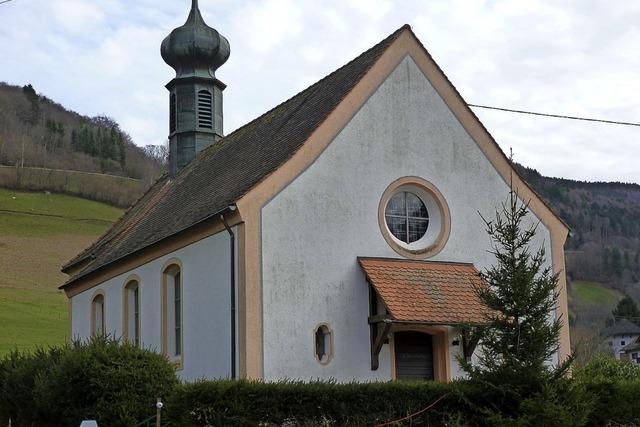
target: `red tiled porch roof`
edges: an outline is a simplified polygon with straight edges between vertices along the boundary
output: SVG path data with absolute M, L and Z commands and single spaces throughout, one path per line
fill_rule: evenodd
M 487 310 L 475 293 L 474 288 L 486 284 L 472 264 L 373 258 L 357 258 L 369 281 L 382 300 L 393 320 L 411 322 L 420 322 L 434 324 L 484 323 Z

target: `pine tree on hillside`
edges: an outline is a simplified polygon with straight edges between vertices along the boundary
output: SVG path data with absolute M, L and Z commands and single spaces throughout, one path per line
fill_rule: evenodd
M 29 102 L 30 106 L 29 110 L 21 112 L 19 115 L 22 121 L 34 127 L 38 122 L 40 118 L 40 98 L 31 84 L 27 85 L 23 86 L 23 93 Z
M 528 206 L 520 202 L 515 192 L 511 191 L 507 202 L 496 212 L 495 219 L 491 221 L 484 219 L 487 231 L 493 243 L 493 253 L 498 263 L 481 274 L 489 285 L 476 290 L 480 300 L 489 308 L 486 324 L 472 328 L 472 336 L 480 342 L 479 363 L 473 365 L 468 361 L 461 358 L 460 362 L 470 379 L 502 386 L 508 385 L 517 390 L 537 388 L 549 380 L 562 376 L 568 369 L 569 361 L 553 368 L 549 363 L 559 348 L 559 336 L 562 320 L 549 318 L 557 307 L 558 295 L 556 290 L 559 275 L 553 273 L 550 267 L 545 267 L 545 252 L 543 247 L 532 253 L 529 246 L 538 226 L 524 227 L 523 220 L 528 216 Z
M 616 247 L 614 247 L 611 253 L 611 270 L 619 279 L 622 275 L 623 271 L 623 261 L 622 256 L 620 250 Z
M 640 324 L 640 310 L 635 301 L 631 297 L 627 295 L 619 301 L 616 307 L 612 312 L 614 318 L 619 319 L 624 318 L 629 320 L 635 323 Z

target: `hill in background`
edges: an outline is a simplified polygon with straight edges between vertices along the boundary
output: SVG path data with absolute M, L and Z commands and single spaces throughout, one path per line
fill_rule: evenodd
M 9 85 L 0 82 L 0 165 L 5 165 L 81 171 L 122 176 L 141 180 L 146 188 L 162 171 L 166 155 L 165 146 L 149 145 L 143 148 L 135 145 L 128 134 L 113 120 L 105 116 L 88 117 L 69 110 L 40 94 L 30 84 L 23 87 Z
M 572 230 L 565 247 L 567 259 L 567 272 L 570 278 L 576 280 L 590 280 L 604 283 L 639 300 L 640 297 L 640 185 L 615 182 L 587 182 L 545 177 L 534 170 L 520 166 L 520 170 L 524 177 L 570 226 Z
M 519 172 L 571 227 L 571 233 L 565 245 L 566 266 L 569 283 L 569 303 L 572 344 L 579 344 L 578 357 L 584 360 L 600 350 L 602 339 L 600 333 L 612 316 L 612 310 L 623 295 L 628 295 L 636 301 L 640 301 L 640 185 L 616 182 L 588 182 L 556 178 L 544 177 L 535 170 L 518 165 Z

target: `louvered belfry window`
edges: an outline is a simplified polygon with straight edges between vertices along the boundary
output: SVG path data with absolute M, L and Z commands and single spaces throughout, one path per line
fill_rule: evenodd
M 170 97 L 170 133 L 176 132 L 176 94 L 171 94 Z
M 207 90 L 200 90 L 198 93 L 198 126 L 201 128 L 212 129 L 213 125 L 212 108 L 212 94 Z

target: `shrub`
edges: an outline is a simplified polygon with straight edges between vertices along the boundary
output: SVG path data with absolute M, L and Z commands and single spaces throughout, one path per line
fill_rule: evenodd
M 640 381 L 623 381 L 615 382 L 611 381 L 587 383 L 586 386 L 588 392 L 594 396 L 595 405 L 587 424 L 589 426 L 615 426 L 619 425 L 634 426 L 640 425 L 640 403 L 638 399 L 640 395 Z
M 483 415 L 478 425 L 495 426 L 585 426 L 593 408 L 593 399 L 582 384 L 568 379 L 559 379 L 544 384 L 537 391 L 529 390 L 521 394 L 514 392 L 513 388 L 492 388 L 488 387 L 477 389 L 475 396 L 469 396 L 471 400 L 470 405 L 476 413 Z
M 29 354 L 24 354 L 14 350 L 0 361 L 0 424 L 4 424 L 6 420 L 11 419 L 14 426 L 31 425 L 31 420 L 42 418 L 39 402 L 34 392 L 35 385 L 51 366 L 56 365 L 63 349 L 53 348 L 49 350 L 39 349 Z
M 96 419 L 100 425 L 117 426 L 131 426 L 155 413 L 155 399 L 169 395 L 178 382 L 174 369 L 165 356 L 108 338 L 93 338 L 87 343 L 78 342 L 62 347 L 25 354 L 13 353 L 0 362 L 0 424 L 10 417 L 14 426 L 32 425 L 65 426 L 79 425 L 83 419 Z M 13 391 L 16 384 L 23 384 L 17 396 Z
M 622 361 L 606 355 L 598 355 L 592 359 L 584 366 L 578 369 L 574 372 L 574 376 L 577 380 L 589 383 L 600 382 L 615 382 L 640 381 L 640 368 L 627 361 Z
M 575 382 L 583 385 L 594 403 L 594 407 L 589 418 L 587 425 L 591 426 L 612 425 L 640 425 L 640 404 L 638 400 L 640 393 L 640 369 L 629 362 L 619 360 L 607 355 L 599 355 L 590 360 L 585 366 L 575 370 L 574 375 Z

